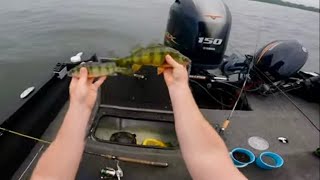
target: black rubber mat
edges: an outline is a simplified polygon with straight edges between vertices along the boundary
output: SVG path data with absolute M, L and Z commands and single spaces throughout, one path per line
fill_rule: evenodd
M 142 108 L 148 109 L 171 110 L 171 105 L 169 96 L 168 91 L 163 78 L 163 75 L 158 76 L 156 73 L 156 69 L 151 67 L 143 67 L 138 73 L 142 75 L 146 75 L 145 79 L 141 79 L 134 77 L 121 76 L 109 77 L 102 87 L 101 90 L 101 104 L 105 104 L 121 106 L 127 107 Z

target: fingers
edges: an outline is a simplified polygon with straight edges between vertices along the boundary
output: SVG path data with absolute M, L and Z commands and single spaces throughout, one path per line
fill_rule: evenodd
M 173 73 L 173 69 L 171 68 L 166 68 L 163 73 L 164 77 L 172 76 Z
M 92 84 L 98 89 L 101 85 L 106 79 L 106 76 L 103 76 L 101 77 L 96 81 Z
M 92 84 L 95 78 L 88 78 L 88 81 L 86 81 L 90 84 Z
M 87 80 L 88 76 L 88 72 L 86 68 L 85 67 L 81 67 L 80 72 L 80 74 L 79 83 L 83 83 L 84 84 Z
M 78 81 L 78 78 L 74 77 L 73 76 L 69 86 L 70 89 L 74 89 L 74 88 L 76 85 Z
M 166 55 L 165 58 L 167 63 L 173 67 L 174 68 L 180 67 L 181 65 L 174 60 L 170 55 Z

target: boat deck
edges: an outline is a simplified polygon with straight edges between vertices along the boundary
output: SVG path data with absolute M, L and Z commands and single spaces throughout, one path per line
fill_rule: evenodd
M 281 94 L 277 94 L 266 97 L 252 94 L 248 94 L 247 99 L 253 111 L 235 111 L 229 127 L 223 137 L 229 150 L 238 147 L 248 148 L 253 151 L 256 156 L 262 152 L 251 148 L 248 144 L 248 138 L 254 136 L 258 136 L 267 140 L 270 146 L 268 150 L 280 154 L 283 158 L 285 162 L 281 168 L 273 170 L 263 170 L 252 164 L 239 170 L 250 179 L 320 179 L 319 172 L 320 160 L 311 153 L 319 146 L 319 133 L 301 113 Z M 123 162 L 119 162 L 124 174 L 123 179 L 192 179 L 187 171 L 179 149 L 172 149 L 168 150 L 127 146 L 100 142 L 89 136 L 86 146 L 86 150 L 98 153 L 115 155 L 169 163 L 168 168 L 162 168 Z M 115 168 L 115 162 L 96 156 L 84 154 L 78 173 L 77 179 L 100 179 L 100 169 L 106 166 Z M 38 143 L 13 177 L 13 179 L 29 179 L 33 169 L 39 157 L 48 146 Z M 307 102 L 301 99 L 292 97 L 294 100 L 319 128 L 319 104 Z M 223 110 L 201 109 L 204 115 L 211 125 L 220 124 L 229 114 L 231 110 Z M 68 106 L 68 102 L 64 107 L 43 135 L 43 139 L 50 140 L 54 139 L 56 133 L 60 126 Z M 96 107 L 97 115 L 102 111 L 107 114 L 113 108 L 100 107 Z M 160 118 L 170 121 L 174 120 L 171 113 L 160 114 Z M 283 144 L 278 141 L 279 136 L 288 137 L 289 144 Z M 137 111 L 134 116 L 143 116 L 148 117 L 148 113 L 141 111 Z M 104 98 L 102 95 L 100 102 L 104 103 Z M 118 103 L 123 107 L 125 101 Z M 133 106 L 132 102 L 127 105 Z

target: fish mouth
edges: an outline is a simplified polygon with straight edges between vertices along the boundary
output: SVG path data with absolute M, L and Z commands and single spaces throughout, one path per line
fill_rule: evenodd
M 192 60 L 188 58 L 186 58 L 186 60 L 185 64 L 188 65 L 192 63 Z

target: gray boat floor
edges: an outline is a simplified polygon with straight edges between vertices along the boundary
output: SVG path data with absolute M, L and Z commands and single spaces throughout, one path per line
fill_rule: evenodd
M 239 170 L 250 179 L 319 179 L 320 159 L 314 156 L 312 152 L 319 147 L 319 133 L 295 107 L 282 95 L 278 94 L 267 97 L 248 95 L 248 101 L 253 111 L 235 111 L 232 121 L 223 138 L 230 150 L 237 147 L 243 147 L 252 150 L 257 157 L 261 152 L 250 147 L 247 142 L 249 137 L 254 136 L 258 136 L 267 140 L 270 146 L 268 150 L 280 154 L 283 158 L 285 162 L 282 168 L 271 170 L 261 170 L 253 164 Z M 123 179 L 191 179 L 187 171 L 179 150 L 166 150 L 136 147 L 124 146 L 99 142 L 92 139 L 88 138 L 86 149 L 94 152 L 106 154 L 120 155 L 128 157 L 132 157 L 155 161 L 168 162 L 170 167 L 164 168 L 160 168 L 143 165 L 121 162 L 120 165 L 125 173 Z M 77 179 L 100 179 L 99 173 L 100 169 L 106 166 L 115 167 L 115 162 L 100 157 L 84 154 L 78 173 Z M 29 179 L 33 169 L 39 157 L 48 146 L 38 143 L 32 151 L 29 156 L 14 175 L 13 179 Z M 319 105 L 314 103 L 309 103 L 298 98 L 292 98 L 314 122 L 319 128 Z M 229 114 L 230 110 L 215 110 L 201 109 L 208 121 L 213 125 L 222 122 Z M 49 140 L 53 140 L 62 121 L 68 105 L 65 106 L 43 135 L 43 139 Z M 282 144 L 276 139 L 280 136 L 287 137 L 290 142 L 287 144 Z

